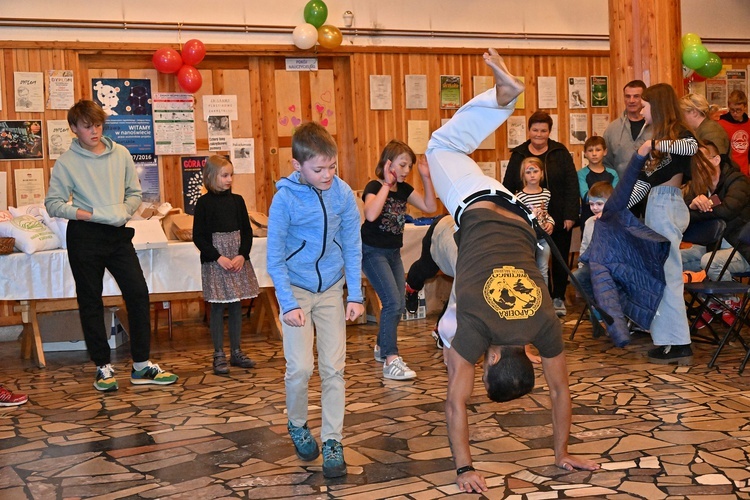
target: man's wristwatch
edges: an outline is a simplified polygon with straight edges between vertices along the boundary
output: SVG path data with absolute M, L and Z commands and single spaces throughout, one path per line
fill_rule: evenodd
M 471 471 L 475 471 L 475 469 L 472 465 L 468 465 L 458 468 L 456 471 L 457 476 L 459 476 L 464 473 Z

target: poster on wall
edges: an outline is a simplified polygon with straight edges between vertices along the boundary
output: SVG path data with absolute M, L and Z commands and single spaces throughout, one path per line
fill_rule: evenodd
M 206 156 L 192 156 L 188 157 L 181 157 L 181 162 L 184 210 L 186 214 L 194 215 L 196 202 L 203 192 L 203 176 L 202 172 L 208 157 Z
M 74 79 L 72 70 L 48 70 L 48 92 L 46 104 L 47 109 L 54 110 L 68 110 L 74 105 Z
M 74 136 L 71 131 L 67 120 L 47 120 L 48 144 L 48 157 L 55 160 L 66 151 L 70 148 Z
M 609 114 L 591 114 L 592 128 L 592 135 L 599 136 L 603 136 L 605 131 L 608 126 L 610 122 L 610 118 Z
M 392 80 L 390 75 L 369 75 L 370 89 L 370 110 L 388 110 L 392 109 Z
M 32 120 L 12 120 L 8 121 L 0 121 L 0 160 L 35 160 L 43 158 L 43 135 L 40 121 Z
M 709 104 L 713 104 L 719 106 L 719 108 L 727 108 L 727 96 L 728 98 L 727 89 L 727 80 L 724 78 L 710 78 L 705 81 L 706 87 L 706 98 Z
M 232 146 L 230 149 L 230 158 L 233 165 L 235 174 L 251 174 L 255 173 L 254 154 L 254 138 L 232 138 Z
M 441 75 L 440 80 L 440 109 L 459 109 L 461 105 L 461 77 L 457 75 Z
M 15 197 L 17 206 L 24 206 L 34 204 L 43 203 L 45 195 L 44 172 L 42 168 L 34 168 L 30 169 L 17 169 L 14 171 L 15 181 Z
M 588 115 L 585 113 L 570 113 L 569 117 L 570 135 L 569 145 L 583 145 L 588 137 Z
M 196 154 L 196 143 L 194 97 L 187 93 L 155 93 L 153 97 L 153 114 L 155 155 L 180 154 Z
M 406 109 L 427 109 L 427 75 L 405 75 L 405 95 Z
M 510 116 L 507 121 L 507 147 L 511 149 L 521 145 L 525 140 L 526 135 L 525 130 L 525 116 Z
M 747 84 L 747 71 L 743 69 L 727 69 L 725 73 L 727 82 L 727 95 L 736 90 L 746 92 Z
M 591 107 L 609 107 L 608 98 L 608 76 L 590 76 L 591 84 Z
M 14 85 L 15 107 L 15 112 L 44 112 L 44 95 L 43 72 L 14 72 Z
M 586 78 L 584 77 L 568 77 L 568 93 L 569 109 L 583 109 L 587 108 L 586 95 L 587 97 Z
M 92 83 L 92 93 L 94 101 L 98 103 L 108 116 L 104 126 L 104 134 L 125 147 L 133 154 L 154 153 L 154 140 L 153 133 L 151 83 L 149 79 L 105 79 L 93 78 Z
M 238 121 L 238 116 L 237 95 L 205 95 L 203 98 L 203 109 L 204 119 L 208 120 L 209 116 L 217 116 L 224 115 L 229 116 L 230 121 Z
M 557 108 L 557 78 L 553 76 L 541 76 L 537 78 L 538 108 L 541 109 L 553 109 Z
M 229 151 L 232 138 L 232 134 L 230 117 L 227 115 L 214 115 L 207 118 L 207 126 L 209 147 L 209 151 Z
M 156 156 L 152 153 L 144 154 L 132 154 L 136 169 L 142 189 L 142 201 L 150 203 L 160 203 L 160 189 L 158 165 Z

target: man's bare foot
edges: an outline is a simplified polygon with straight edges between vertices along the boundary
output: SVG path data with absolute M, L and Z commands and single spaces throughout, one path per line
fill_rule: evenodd
M 494 48 L 488 48 L 489 52 L 485 52 L 483 56 L 486 64 L 492 69 L 496 83 L 496 98 L 499 106 L 505 106 L 523 92 L 525 87 L 519 80 L 510 73 L 502 58 Z

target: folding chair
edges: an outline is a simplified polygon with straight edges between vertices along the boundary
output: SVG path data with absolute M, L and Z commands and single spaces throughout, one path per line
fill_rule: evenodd
M 736 337 L 746 351 L 745 357 L 740 367 L 740 374 L 748 360 L 749 347 L 740 334 L 741 330 L 745 323 L 749 311 L 748 304 L 750 300 L 750 285 L 734 281 L 707 281 L 685 284 L 685 290 L 690 296 L 690 304 L 698 306 L 693 320 L 691 324 L 691 335 L 695 333 L 697 324 L 705 313 L 709 314 L 712 318 L 721 320 L 724 312 L 731 313 L 727 316 L 733 318 L 724 334 L 720 336 L 714 329 L 711 322 L 707 322 L 706 327 L 718 343 L 717 347 L 707 367 L 713 367 L 720 352 L 729 341 Z M 739 242 L 750 245 L 750 223 L 744 226 L 739 235 Z M 725 303 L 723 299 L 730 296 L 740 296 L 740 303 L 736 311 Z M 734 248 L 719 275 L 719 279 L 724 275 L 736 251 Z M 713 305 L 713 309 L 708 306 Z
M 691 222 L 683 235 L 683 242 L 703 246 L 711 249 L 709 259 L 706 266 L 706 271 L 709 270 L 716 253 L 720 248 L 726 224 L 722 219 L 714 219 L 710 220 Z M 686 303 L 688 318 L 692 318 L 690 326 L 691 335 L 696 330 L 701 315 L 697 314 L 701 304 L 696 300 L 696 296 L 692 294 L 686 289 L 689 298 Z M 713 330 L 710 330 L 714 338 L 710 340 L 698 340 L 712 343 L 716 343 L 720 340 Z

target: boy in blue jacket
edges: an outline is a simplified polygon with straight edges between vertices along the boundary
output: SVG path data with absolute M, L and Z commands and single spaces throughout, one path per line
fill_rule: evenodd
M 277 190 L 270 207 L 267 244 L 267 269 L 273 281 L 281 311 L 284 356 L 286 360 L 285 385 L 289 432 L 299 459 L 310 461 L 319 456 L 319 447 L 308 428 L 308 383 L 314 367 L 313 336 L 317 330 L 318 365 L 321 381 L 323 472 L 325 477 L 338 477 L 347 473 L 341 444 L 345 406 L 345 388 L 344 375 L 346 348 L 346 320 L 354 320 L 364 312 L 361 284 L 362 247 L 360 233 L 360 215 L 352 189 L 337 176 L 337 146 L 328 131 L 318 123 L 308 122 L 297 128 L 292 139 L 293 173 L 276 184 Z M 347 304 L 344 310 L 342 298 L 345 281 L 347 285 Z

